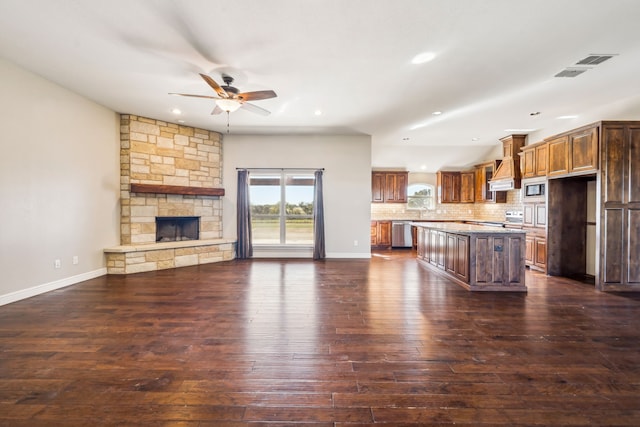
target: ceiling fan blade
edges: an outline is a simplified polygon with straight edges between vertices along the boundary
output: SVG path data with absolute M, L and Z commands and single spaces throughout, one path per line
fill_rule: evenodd
M 212 78 L 207 75 L 200 73 L 200 75 L 214 90 L 220 97 L 227 98 L 229 97 L 228 93 L 217 84 Z
M 250 103 L 245 102 L 241 104 L 241 108 L 245 109 L 254 113 L 255 113 L 266 116 L 270 114 L 271 113 L 267 110 L 254 104 L 250 104 Z
M 176 95 L 190 97 L 194 97 L 210 99 L 220 99 L 217 97 L 209 96 L 192 94 L 174 93 L 168 93 L 171 95 Z
M 211 115 L 216 115 L 220 114 L 224 112 L 217 104 L 213 110 L 212 109 Z
M 268 99 L 273 98 L 278 96 L 273 90 L 264 90 L 262 91 L 256 91 L 240 93 L 236 95 L 244 101 L 250 101 Z

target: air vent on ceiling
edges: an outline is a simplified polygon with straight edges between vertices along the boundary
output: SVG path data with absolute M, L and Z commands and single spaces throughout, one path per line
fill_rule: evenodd
M 605 61 L 612 58 L 615 55 L 597 55 L 593 54 L 577 62 L 576 65 L 596 65 L 600 64 Z
M 618 54 L 589 54 L 588 56 L 580 60 L 576 63 L 574 67 L 568 67 L 563 70 L 555 75 L 554 77 L 575 77 L 589 70 L 593 67 L 602 63 L 610 59 Z
M 555 77 L 575 77 L 583 73 L 589 69 L 587 68 L 566 68 L 554 76 Z

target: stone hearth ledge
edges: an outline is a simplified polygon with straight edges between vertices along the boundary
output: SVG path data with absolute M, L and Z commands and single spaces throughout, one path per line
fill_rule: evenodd
M 235 258 L 235 240 L 225 239 L 208 239 L 206 240 L 194 240 L 174 242 L 164 242 L 151 244 L 131 245 L 122 245 L 104 249 L 107 259 L 107 274 L 129 274 L 196 265 L 231 260 Z

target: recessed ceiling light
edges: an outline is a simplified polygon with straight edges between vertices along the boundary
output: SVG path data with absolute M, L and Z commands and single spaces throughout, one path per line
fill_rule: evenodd
M 574 119 L 578 117 L 578 115 L 563 115 L 565 116 L 560 116 L 556 118 L 561 120 L 568 119 Z
M 411 63 L 414 64 L 422 64 L 430 61 L 434 59 L 436 55 L 432 52 L 424 52 L 417 55 L 412 59 Z
M 183 120 L 178 120 L 178 123 L 185 123 L 185 121 Z
M 504 129 L 505 132 L 514 133 L 524 133 L 531 132 L 535 131 L 535 129 Z
M 173 110 L 172 108 L 172 113 L 178 115 L 180 115 L 182 113 L 180 109 L 176 108 L 174 108 Z
M 422 170 L 426 170 L 426 165 L 421 165 L 420 168 Z
M 477 141 L 481 138 L 475 137 L 474 137 L 470 140 L 473 141 Z
M 440 115 L 442 114 L 442 111 L 435 111 L 431 114 L 433 115 L 437 115 L 435 116 Z
M 323 114 L 323 112 L 322 111 L 318 109 L 319 110 L 315 110 L 314 114 L 317 116 L 319 116 Z

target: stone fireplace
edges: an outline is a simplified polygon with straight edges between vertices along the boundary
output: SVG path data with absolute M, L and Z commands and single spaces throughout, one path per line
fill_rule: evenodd
M 131 115 L 121 115 L 120 137 L 121 141 L 121 246 L 105 249 L 108 273 L 113 274 L 123 274 L 177 267 L 234 259 L 234 242 L 222 238 L 222 204 L 220 199 L 224 194 L 222 183 L 221 135 L 214 132 Z M 177 231 L 179 236 L 172 240 L 168 235 Z M 172 219 L 159 221 L 165 223 L 158 227 L 157 218 Z M 194 217 L 197 230 L 194 234 Z M 190 222 L 190 225 L 177 225 Z

